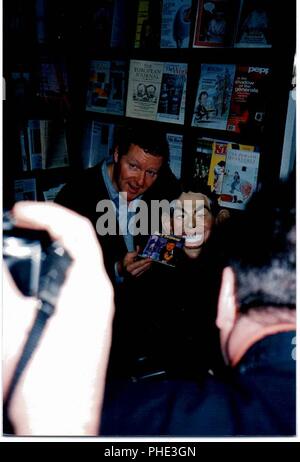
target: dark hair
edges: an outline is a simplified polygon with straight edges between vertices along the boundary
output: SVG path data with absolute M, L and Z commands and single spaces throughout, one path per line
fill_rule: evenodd
M 250 202 L 245 213 L 236 216 L 228 222 L 224 242 L 227 242 L 227 264 L 232 267 L 235 272 L 237 281 L 237 294 L 241 312 L 246 312 L 251 308 L 262 308 L 267 306 L 295 308 L 296 294 L 296 251 L 295 204 L 295 184 L 292 179 L 287 182 L 271 186 L 256 194 Z
M 199 95 L 198 100 L 200 100 L 203 95 L 206 94 L 208 97 L 208 92 L 206 91 L 201 91 Z
M 145 151 L 145 152 L 158 157 L 162 157 L 164 161 L 164 164 L 167 164 L 169 160 L 169 146 L 166 137 L 166 133 L 157 128 L 153 130 L 146 126 L 140 126 L 135 128 L 124 126 L 120 127 L 116 137 L 116 145 L 118 148 L 119 158 L 127 153 L 131 144 L 137 145 Z

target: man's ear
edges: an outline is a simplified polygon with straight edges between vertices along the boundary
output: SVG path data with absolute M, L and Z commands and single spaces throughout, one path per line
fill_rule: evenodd
M 238 309 L 237 299 L 236 294 L 236 290 L 235 275 L 231 267 L 225 267 L 222 274 L 222 279 L 218 303 L 218 311 L 217 315 L 216 324 L 222 333 L 226 336 L 230 333 L 235 323 Z
M 117 163 L 119 159 L 119 150 L 118 145 L 116 148 L 115 146 L 114 155 L 113 153 L 114 162 Z
M 162 232 L 165 234 L 172 234 L 173 232 L 172 219 L 169 213 L 162 213 L 162 220 L 161 218 L 162 224 Z

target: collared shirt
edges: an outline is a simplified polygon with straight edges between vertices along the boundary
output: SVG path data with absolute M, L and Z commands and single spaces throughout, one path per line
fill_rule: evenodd
M 142 197 L 142 194 L 129 203 L 129 205 L 127 201 L 123 200 L 121 195 L 115 188 L 109 176 L 108 172 L 108 168 L 111 163 L 110 161 L 104 161 L 101 168 L 103 179 L 108 192 L 110 198 L 113 202 L 116 208 L 116 214 L 120 229 L 122 233 L 128 252 L 135 252 L 134 239 L 133 235 L 129 232 L 129 228 L 128 228 L 131 218 L 135 215 L 138 204 Z M 115 264 L 115 270 L 117 282 L 121 282 L 124 280 L 119 275 L 117 269 L 117 261 Z

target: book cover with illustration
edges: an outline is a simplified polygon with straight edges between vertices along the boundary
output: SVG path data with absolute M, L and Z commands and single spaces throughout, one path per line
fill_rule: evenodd
M 198 0 L 196 19 L 195 29 L 193 43 L 193 48 L 202 47 L 227 47 L 232 45 L 235 33 L 238 14 L 238 4 L 236 0 Z
M 190 28 L 192 16 L 191 17 L 192 0 L 163 0 L 160 45 L 161 48 L 188 48 L 190 39 Z
M 87 94 L 86 110 L 95 112 L 120 115 L 124 115 L 125 105 L 125 86 L 126 64 L 124 60 L 106 61 L 92 60 L 90 66 Z
M 126 111 L 126 116 L 131 117 L 180 124 L 184 124 L 187 69 L 187 64 L 181 63 L 157 62 L 151 61 L 131 60 L 130 64 Z
M 249 152 L 259 151 L 259 148 L 257 146 L 234 143 L 228 141 L 224 141 L 212 139 L 212 140 L 206 139 L 206 143 L 207 151 L 211 147 L 210 159 L 210 163 L 209 170 L 208 179 L 207 183 L 216 194 L 220 195 L 222 191 L 224 178 L 226 169 L 227 156 L 228 150 L 233 150 Z M 208 144 L 210 140 L 210 145 Z
M 194 154 L 193 171 L 192 176 L 193 180 L 201 184 L 206 185 L 208 184 L 208 180 L 211 161 L 213 149 L 213 145 L 214 141 L 213 139 L 198 137 L 196 143 L 194 150 Z
M 216 194 L 221 194 L 222 185 L 225 171 L 225 166 L 228 147 L 229 143 L 225 141 L 214 140 L 212 144 L 212 152 L 210 165 L 208 179 L 208 183 L 207 183 Z
M 202 64 L 200 77 L 192 122 L 192 126 L 215 129 L 226 130 L 228 114 L 229 114 L 230 105 L 236 67 L 234 64 Z
M 184 239 L 180 237 L 172 235 L 160 234 L 154 234 L 150 236 L 150 237 L 143 251 L 139 255 L 139 257 L 144 258 L 149 258 L 156 262 L 163 264 L 168 266 L 175 267 L 178 261 L 179 256 L 184 245 Z
M 237 31 L 235 39 L 235 47 L 244 48 L 272 48 L 272 0 L 242 0 L 239 16 Z
M 260 133 L 263 128 L 266 109 L 267 97 L 268 88 L 269 88 L 270 67 L 266 66 L 244 65 L 238 65 L 235 78 L 226 130 L 238 133 L 252 132 L 252 135 Z
M 155 49 L 159 48 L 160 42 L 161 16 L 161 0 L 139 0 L 137 8 L 136 26 L 135 33 L 134 48 L 151 49 Z
M 259 164 L 260 154 L 259 152 L 253 152 L 245 150 L 228 149 L 224 176 L 219 204 L 222 206 L 235 209 L 243 210 L 255 191 L 257 184 L 257 180 Z

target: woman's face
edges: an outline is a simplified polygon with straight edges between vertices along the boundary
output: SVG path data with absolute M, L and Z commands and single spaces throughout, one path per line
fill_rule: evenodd
M 184 250 L 187 256 L 191 258 L 197 258 L 201 251 L 203 245 L 208 239 L 210 235 L 214 220 L 211 212 L 210 201 L 206 195 L 199 193 L 189 192 L 187 193 L 182 193 L 177 202 L 173 217 L 173 231 L 175 235 L 182 236 L 185 238 Z

